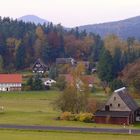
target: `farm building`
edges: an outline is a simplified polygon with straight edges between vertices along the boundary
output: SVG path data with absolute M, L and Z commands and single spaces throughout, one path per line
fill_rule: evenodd
M 95 122 L 98 123 L 102 123 L 119 124 L 125 124 L 127 125 L 135 123 L 136 121 L 140 121 L 140 110 L 138 105 L 137 104 L 129 94 L 126 88 L 125 87 L 120 89 L 114 91 L 114 92 L 103 107 L 95 113 Z
M 40 60 L 42 59 L 37 59 L 32 68 L 32 71 L 35 73 L 42 73 L 42 74 L 46 72 L 48 69 L 46 65 Z
M 42 81 L 44 85 L 50 87 L 54 84 L 56 83 L 56 81 L 50 78 L 42 78 Z
M 22 85 L 22 75 L 20 74 L 0 74 L 0 91 L 21 91 Z
M 73 58 L 56 58 L 56 63 L 57 65 L 62 64 L 69 64 L 73 66 L 77 65 L 76 64 L 76 60 Z

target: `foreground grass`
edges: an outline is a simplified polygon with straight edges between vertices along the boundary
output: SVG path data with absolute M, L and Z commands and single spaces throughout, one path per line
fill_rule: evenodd
M 140 135 L 124 135 L 102 134 L 86 133 L 76 133 L 56 132 L 46 132 L 30 131 L 25 131 L 9 130 L 0 130 L 0 139 L 5 140 L 40 140 L 51 140 L 49 139 L 56 140 L 94 140 L 125 140 L 138 140 L 140 139 Z

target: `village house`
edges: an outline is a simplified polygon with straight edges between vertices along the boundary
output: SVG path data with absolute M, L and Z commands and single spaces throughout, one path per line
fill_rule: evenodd
M 21 91 L 22 85 L 22 75 L 20 74 L 0 74 L 0 91 Z
M 76 60 L 73 58 L 56 58 L 56 63 L 57 65 L 62 64 L 69 64 L 73 66 L 77 65 L 76 64 Z
M 140 121 L 140 110 L 138 105 L 137 104 L 129 94 L 126 88 L 124 87 L 117 90 L 115 90 L 111 97 L 108 100 L 102 108 L 95 113 L 95 122 L 98 123 L 103 123 L 118 124 L 127 125 L 135 123 L 136 121 Z
M 34 64 L 32 68 L 33 73 L 42 73 L 42 74 L 46 72 L 48 69 L 46 65 L 42 62 L 40 58 L 38 58 Z
M 46 86 L 51 87 L 52 85 L 56 83 L 56 81 L 50 78 L 42 78 L 42 81 L 45 87 Z
M 94 82 L 94 77 L 89 75 L 84 75 L 80 77 L 82 78 L 80 79 L 76 79 L 76 85 L 79 90 L 81 85 L 82 87 L 83 83 L 83 82 L 89 85 L 87 86 L 90 88 L 94 87 L 93 86 Z M 70 74 L 62 74 L 59 76 L 63 76 L 64 77 L 66 82 L 67 82 L 67 84 L 72 86 L 74 83 L 74 79 L 72 75 Z

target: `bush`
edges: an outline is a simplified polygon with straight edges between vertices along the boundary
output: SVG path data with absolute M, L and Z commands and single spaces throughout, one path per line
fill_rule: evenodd
M 78 119 L 79 117 L 79 121 L 84 122 L 92 122 L 93 120 L 93 114 L 91 113 L 80 113 Z
M 73 114 L 70 112 L 63 112 L 60 117 L 60 120 L 74 121 L 88 122 L 92 122 L 93 120 L 93 114 L 91 113 L 87 113 Z
M 70 112 L 63 112 L 60 117 L 60 120 L 64 120 L 73 121 L 75 120 L 75 115 Z

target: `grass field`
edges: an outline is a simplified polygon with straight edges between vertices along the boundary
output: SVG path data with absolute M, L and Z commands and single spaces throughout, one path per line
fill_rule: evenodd
M 0 130 L 0 139 L 3 140 L 52 140 L 50 139 L 55 140 L 125 140 L 140 140 L 140 135 L 124 135 L 102 134 L 86 133 L 75 133 L 55 132 L 45 132 L 29 131 L 25 131 L 9 130 Z
M 62 93 L 55 91 L 43 91 L 39 92 L 24 92 L 14 93 L 10 92 L 6 93 L 0 93 L 0 106 L 4 106 L 4 111 L 0 111 L 0 124 L 8 124 L 35 125 L 41 125 L 60 126 L 68 126 L 87 127 L 120 127 L 122 128 L 124 126 L 114 125 L 109 125 L 91 123 L 87 123 L 72 121 L 59 121 L 55 119 L 60 115 L 60 111 L 56 110 L 53 109 L 53 101 Z M 97 94 L 93 94 L 92 97 L 95 97 L 96 99 L 105 100 L 107 97 L 105 95 L 101 94 L 95 95 Z M 138 124 L 136 125 L 134 125 L 138 128 L 140 125 Z

